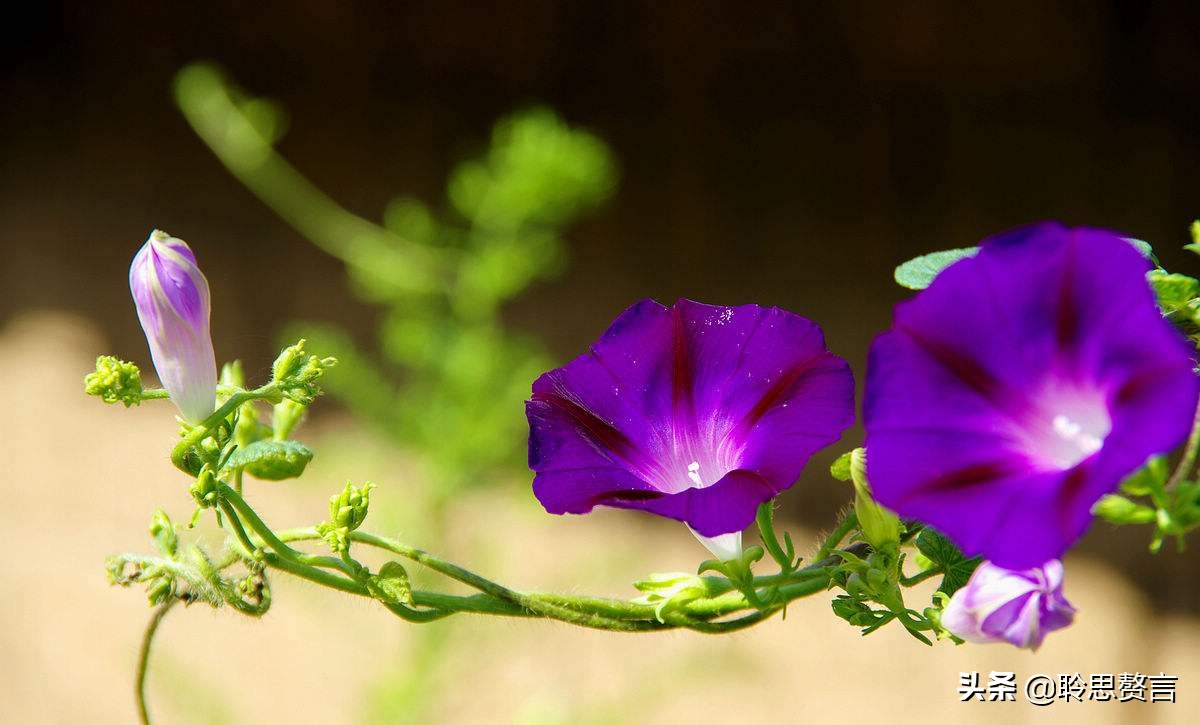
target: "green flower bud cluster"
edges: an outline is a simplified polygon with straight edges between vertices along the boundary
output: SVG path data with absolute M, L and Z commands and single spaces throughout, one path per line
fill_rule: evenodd
M 295 344 L 284 349 L 277 358 L 272 367 L 273 382 L 278 385 L 282 396 L 302 405 L 310 405 L 322 392 L 317 382 L 326 370 L 336 365 L 337 360 L 331 357 L 319 358 L 314 355 L 307 355 L 305 348 L 305 340 L 301 339 Z
M 87 395 L 100 397 L 107 404 L 122 402 L 127 407 L 140 404 L 143 391 L 139 368 L 133 363 L 122 361 L 112 356 L 99 356 L 96 361 L 96 370 L 85 377 L 85 391 Z
M 347 483 L 343 491 L 330 497 L 329 506 L 329 519 L 316 527 L 318 532 L 335 553 L 345 553 L 349 547 L 349 533 L 361 526 L 368 513 L 370 492 L 375 486 L 369 482 L 358 488 L 351 483 Z

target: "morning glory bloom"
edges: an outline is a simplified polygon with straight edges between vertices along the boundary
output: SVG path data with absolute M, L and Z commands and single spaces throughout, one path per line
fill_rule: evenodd
M 530 426 L 529 459 L 535 495 L 549 513 L 587 513 L 596 505 L 638 509 L 685 522 L 720 559 L 739 555 L 741 531 L 754 520 L 757 507 L 793 484 L 811 455 L 835 441 L 853 421 L 854 382 L 847 362 L 827 351 L 820 328 L 811 321 L 778 308 L 712 306 L 681 299 L 672 308 L 644 299 L 623 312 L 586 354 L 536 379 L 526 410 Z
M 1007 642 L 1017 647 L 1035 650 L 1041 645 L 1047 633 L 1068 626 L 1073 620 L 1076 611 L 1062 594 L 1063 568 L 1061 561 L 1054 559 L 1041 566 L 1023 570 L 1009 570 L 985 561 L 979 565 L 966 585 L 954 593 L 941 615 L 941 625 L 959 638 L 976 643 Z
M 138 316 L 148 341 L 157 374 L 184 418 L 193 423 L 201 421 L 214 410 L 217 378 L 214 352 L 209 331 L 210 301 L 208 284 L 197 265 L 195 256 L 186 243 L 156 229 L 133 259 L 130 269 L 130 286 Z
M 1061 556 L 1087 529 L 1092 505 L 1152 455 L 1172 449 L 1188 436 L 1200 391 L 1189 344 L 1160 314 L 1145 277 L 1150 263 L 1122 237 L 1106 231 L 1044 223 L 1013 230 L 985 240 L 978 255 L 950 265 L 924 291 L 896 308 L 893 328 L 876 339 L 869 354 L 864 410 L 868 476 L 877 500 L 903 516 L 924 520 L 946 534 L 968 555 L 981 555 L 999 566 L 1025 570 Z

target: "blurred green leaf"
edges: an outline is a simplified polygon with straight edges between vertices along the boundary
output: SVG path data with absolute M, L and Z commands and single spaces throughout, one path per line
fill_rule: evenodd
M 979 252 L 979 247 L 970 247 L 935 252 L 917 257 L 906 262 L 897 267 L 894 273 L 895 281 L 900 285 L 909 289 L 920 290 L 927 288 L 938 274 L 954 263 L 963 259 L 975 256 Z

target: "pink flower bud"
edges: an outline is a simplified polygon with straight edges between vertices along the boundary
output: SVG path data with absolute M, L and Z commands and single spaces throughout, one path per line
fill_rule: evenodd
M 201 421 L 214 410 L 217 378 L 215 359 L 209 330 L 210 300 L 208 283 L 197 266 L 195 256 L 186 243 L 156 229 L 133 259 L 130 269 L 130 287 L 139 319 L 147 339 L 158 376 L 185 419 L 193 423 Z
M 1068 626 L 1073 620 L 1076 609 L 1062 595 L 1063 569 L 1061 561 L 1055 559 L 1032 569 L 1012 570 L 999 567 L 985 561 L 976 570 L 967 584 L 953 594 L 941 617 L 941 624 L 953 634 L 967 641 L 984 643 L 1006 641 L 1019 648 L 1038 649 L 1047 633 Z

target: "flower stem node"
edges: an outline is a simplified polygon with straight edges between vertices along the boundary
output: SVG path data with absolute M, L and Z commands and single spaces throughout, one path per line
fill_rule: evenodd
M 127 407 L 140 404 L 143 392 L 139 368 L 133 363 L 122 361 L 112 356 L 99 356 L 96 361 L 96 370 L 85 377 L 85 394 L 99 397 L 107 404 L 122 403 Z

